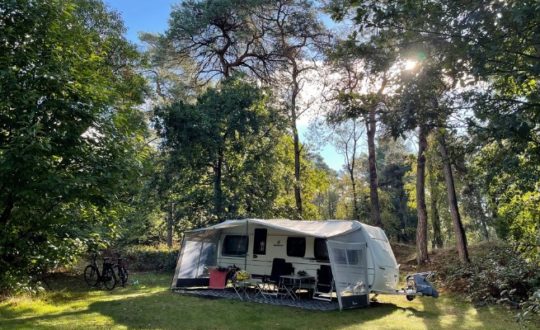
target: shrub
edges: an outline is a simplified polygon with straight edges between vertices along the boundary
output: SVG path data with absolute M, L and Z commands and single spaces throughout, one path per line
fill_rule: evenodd
M 439 285 L 452 292 L 463 293 L 473 302 L 478 305 L 493 303 L 503 304 L 515 308 L 525 308 L 532 313 L 538 313 L 538 308 L 534 307 L 538 300 L 534 296 L 540 285 L 540 267 L 536 263 L 528 261 L 510 245 L 486 243 L 472 249 L 470 265 L 460 265 L 456 254 L 444 255 L 438 259 L 436 265 Z
M 171 272 L 175 270 L 178 254 L 178 249 L 170 249 L 165 246 L 159 245 L 161 246 L 135 245 L 136 246 L 131 246 L 120 249 L 119 252 L 128 262 L 128 269 L 131 271 L 154 271 Z

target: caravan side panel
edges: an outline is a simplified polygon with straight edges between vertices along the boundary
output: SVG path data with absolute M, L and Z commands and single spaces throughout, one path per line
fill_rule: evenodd
M 250 224 L 247 229 L 248 243 L 248 247 L 246 256 L 228 256 L 223 254 L 224 242 L 227 235 L 246 235 L 246 227 L 240 227 L 225 229 L 221 233 L 219 241 L 217 264 L 223 267 L 231 266 L 235 265 L 255 276 L 271 275 L 272 263 L 274 258 L 281 258 L 293 264 L 295 272 L 304 271 L 312 276 L 316 276 L 318 270 L 322 264 L 329 265 L 329 261 L 321 261 L 315 259 L 314 251 L 315 237 L 297 235 L 255 224 Z M 301 238 L 305 239 L 305 252 L 303 257 L 291 256 L 287 255 L 287 242 L 290 237 L 293 238 Z M 255 229 L 266 229 L 265 253 L 254 253 L 254 249 Z

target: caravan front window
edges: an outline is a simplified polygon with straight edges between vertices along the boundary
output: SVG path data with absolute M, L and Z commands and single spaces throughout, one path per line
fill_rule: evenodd
M 347 264 L 351 265 L 355 265 L 359 263 L 359 250 L 344 249 L 338 248 L 334 248 L 334 257 L 336 264 L 341 264 L 345 265 Z
M 248 247 L 248 237 L 243 235 L 228 235 L 224 238 L 222 254 L 224 256 L 243 256 L 247 253 Z

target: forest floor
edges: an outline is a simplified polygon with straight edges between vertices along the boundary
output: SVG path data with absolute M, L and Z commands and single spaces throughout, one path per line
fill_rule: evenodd
M 135 284 L 109 291 L 88 289 L 80 276 L 70 276 L 62 275 L 50 282 L 51 289 L 37 297 L 19 296 L 0 303 L 0 329 L 40 329 L 44 328 L 65 329 L 94 328 L 200 329 L 354 329 L 358 328 L 373 329 L 491 329 L 535 328 L 534 324 L 521 325 L 516 323 L 513 312 L 498 306 L 487 306 L 476 308 L 459 297 L 443 293 L 440 298 L 420 297 L 411 302 L 400 296 L 379 296 L 378 302 L 368 308 L 342 311 L 319 312 L 231 300 L 200 298 L 172 293 L 169 289 L 172 274 L 140 273 L 130 277 Z

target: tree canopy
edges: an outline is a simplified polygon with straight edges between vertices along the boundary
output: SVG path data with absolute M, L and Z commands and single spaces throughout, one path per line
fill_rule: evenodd
M 137 193 L 137 180 L 148 152 L 143 142 L 147 129 L 144 118 L 135 106 L 143 101 L 144 80 L 136 71 L 138 53 L 123 37 L 123 25 L 116 15 L 107 11 L 99 1 L 9 1 L 2 4 L 0 47 L 0 169 L 0 285 L 4 290 L 21 277 L 36 275 L 52 266 L 70 261 L 77 253 L 93 243 L 113 238 L 129 205 L 130 194 Z

